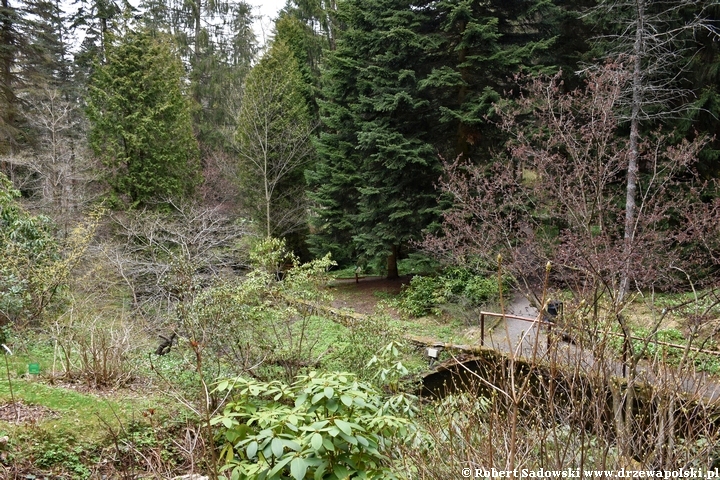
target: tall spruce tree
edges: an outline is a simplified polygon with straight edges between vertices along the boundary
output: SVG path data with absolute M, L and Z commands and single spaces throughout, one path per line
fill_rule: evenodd
M 27 52 L 29 48 L 27 40 L 22 31 L 25 18 L 20 8 L 13 6 L 9 0 L 0 0 L 0 154 L 10 152 L 17 148 L 20 122 L 18 90 L 22 80 L 18 63 L 18 57 L 21 52 Z
M 339 4 L 338 16 L 347 28 L 330 58 L 324 85 L 325 100 L 320 106 L 325 129 L 318 142 L 319 164 L 308 176 L 316 206 L 314 213 L 315 233 L 311 240 L 315 252 L 331 251 L 343 260 L 363 261 L 382 256 L 387 257 L 387 273 L 390 278 L 398 276 L 397 259 L 402 246 L 419 237 L 423 229 L 436 217 L 437 207 L 433 183 L 440 172 L 434 148 L 427 142 L 429 101 L 420 94 L 418 83 L 424 74 L 427 37 L 421 34 L 426 21 L 427 6 L 404 0 L 354 0 Z
M 73 3 L 77 9 L 72 16 L 70 28 L 73 32 L 78 33 L 82 36 L 82 41 L 79 49 L 74 56 L 77 77 L 86 84 L 95 64 L 105 62 L 106 50 L 106 42 L 110 33 L 117 33 L 118 20 L 122 19 L 123 10 L 130 11 L 132 7 L 124 0 L 77 0 Z
M 339 27 L 336 15 L 338 6 L 336 0 L 290 0 L 284 10 L 284 14 L 289 14 L 303 23 L 322 40 L 323 46 L 333 50 L 335 46 L 338 33 Z
M 229 141 L 223 133 L 233 122 L 231 109 L 227 106 L 226 97 L 235 85 L 241 84 L 257 51 L 256 42 L 252 28 L 251 5 L 241 0 L 144 0 L 139 7 L 143 10 L 143 23 L 152 29 L 169 32 L 172 36 L 188 72 L 191 96 L 194 101 L 193 122 L 201 148 L 204 152 L 229 148 Z
M 574 64 L 585 46 L 582 38 L 568 43 L 562 28 L 572 26 L 575 33 L 580 22 L 569 7 L 546 1 L 482 1 L 474 0 L 426 2 L 355 0 L 339 4 L 338 23 L 346 27 L 328 58 L 323 81 L 322 119 L 324 127 L 317 145 L 321 161 L 307 177 L 317 206 L 314 218 L 316 233 L 310 240 L 315 254 L 330 250 L 341 263 L 388 253 L 390 275 L 395 275 L 394 256 L 399 246 L 418 237 L 434 220 L 438 209 L 432 184 L 438 178 L 437 153 L 450 158 L 460 154 L 481 163 L 503 144 L 506 135 L 490 121 L 496 102 L 513 89 L 512 75 L 552 70 Z
M 281 42 L 289 47 L 298 64 L 304 84 L 303 94 L 313 115 L 317 120 L 318 113 L 317 100 L 319 87 L 320 69 L 323 53 L 323 48 L 321 37 L 308 26 L 291 13 L 281 12 L 275 23 L 275 29 L 274 42 Z
M 125 37 L 111 42 L 107 46 L 107 60 L 94 72 L 89 88 L 87 115 L 91 123 L 90 145 L 106 166 L 105 177 L 115 198 L 133 206 L 152 203 L 170 198 L 188 195 L 198 183 L 199 155 L 197 144 L 192 132 L 191 105 L 185 91 L 184 70 L 181 62 L 175 53 L 170 38 L 148 30 L 130 31 Z

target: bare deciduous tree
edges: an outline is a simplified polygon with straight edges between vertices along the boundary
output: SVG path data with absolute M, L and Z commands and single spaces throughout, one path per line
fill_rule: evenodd
M 677 100 L 691 96 L 692 92 L 683 86 L 681 80 L 690 58 L 689 51 L 694 46 L 692 40 L 695 35 L 718 36 L 717 24 L 707 12 L 708 4 L 699 0 L 684 1 L 668 0 L 649 2 L 645 0 L 606 0 L 599 2 L 592 14 L 611 15 L 615 24 L 620 25 L 619 31 L 601 36 L 598 40 L 610 42 L 607 58 L 621 61 L 626 71 L 624 82 L 615 106 L 621 112 L 619 118 L 629 123 L 626 177 L 624 234 L 626 263 L 619 287 L 619 299 L 623 298 L 631 288 L 631 258 L 641 199 L 640 170 L 641 126 L 650 120 L 678 115 L 680 111 L 691 107 L 691 103 Z
M 90 193 L 90 186 L 96 179 L 92 170 L 93 164 L 78 134 L 83 131 L 83 125 L 77 104 L 67 100 L 59 90 L 46 85 L 30 93 L 29 99 L 33 106 L 27 115 L 28 123 L 39 133 L 38 148 L 31 152 L 25 152 L 3 158 L 2 161 L 12 166 L 17 174 L 13 177 L 19 188 L 26 190 L 34 190 L 39 200 L 39 208 L 52 213 L 56 221 L 67 228 L 77 212 L 92 199 Z
M 508 145 L 510 159 L 500 159 L 489 169 L 460 161 L 446 163 L 440 189 L 454 200 L 454 206 L 443 215 L 443 235 L 427 237 L 425 247 L 440 255 L 458 251 L 466 258 L 477 258 L 492 266 L 498 253 L 511 274 L 527 288 L 539 285 L 541 269 L 548 261 L 554 263 L 554 280 L 571 291 L 578 305 L 583 305 L 582 324 L 573 326 L 602 348 L 592 350 L 595 358 L 603 358 L 606 340 L 598 344 L 603 332 L 619 327 L 624 358 L 606 363 L 604 377 L 611 378 L 620 363 L 628 376 L 625 385 L 612 384 L 614 423 L 621 454 L 631 451 L 639 431 L 631 409 L 636 407 L 635 386 L 640 383 L 639 364 L 666 314 L 652 304 L 654 289 L 687 286 L 685 272 L 698 271 L 700 256 L 690 254 L 701 247 L 689 233 L 689 229 L 705 230 L 718 223 L 717 210 L 703 204 L 696 193 L 704 188 L 693 168 L 705 140 L 683 141 L 671 145 L 668 136 L 659 130 L 648 135 L 635 146 L 617 133 L 621 119 L 616 114 L 627 72 L 622 66 L 610 64 L 589 74 L 586 89 L 565 94 L 559 78 L 531 81 L 517 107 L 505 107 L 501 115 L 503 129 L 516 135 Z M 634 341 L 626 309 L 625 281 L 648 300 L 650 310 L 655 312 L 643 341 Z M 643 166 L 637 182 L 637 196 L 630 239 L 625 236 L 624 174 L 632 160 Z M 534 121 L 524 126 L 519 121 L 530 112 Z
M 266 236 L 282 237 L 294 231 L 306 223 L 307 204 L 304 193 L 305 188 L 302 170 L 313 157 L 314 151 L 311 141 L 311 135 L 315 127 L 310 119 L 305 99 L 302 94 L 302 79 L 296 61 L 288 47 L 281 43 L 275 43 L 271 49 L 247 77 L 238 114 L 237 147 L 240 159 L 238 178 L 245 197 L 246 208 L 254 213 L 254 217 L 263 221 Z
M 189 305 L 204 279 L 210 279 L 241 264 L 240 253 L 243 238 L 248 234 L 246 223 L 233 221 L 221 212 L 219 207 L 204 207 L 193 204 L 181 205 L 169 202 L 173 211 L 162 213 L 151 211 L 129 211 L 113 217 L 125 242 L 115 249 L 106 251 L 109 258 L 113 262 L 132 293 L 134 306 L 141 312 L 180 309 L 178 314 L 182 315 L 185 308 Z
M 703 187 L 693 168 L 705 139 L 670 144 L 668 135 L 660 131 L 651 133 L 639 144 L 637 161 L 643 166 L 629 247 L 624 236 L 623 178 L 633 147 L 626 139 L 617 136 L 620 120 L 614 109 L 622 94 L 625 71 L 620 65 L 611 64 L 589 74 L 586 89 L 565 94 L 559 78 L 532 81 L 527 86 L 529 92 L 516 107 L 502 107 L 502 128 L 515 136 L 508 145 L 509 158 L 500 158 L 489 167 L 472 165 L 460 160 L 445 163 L 446 176 L 440 180 L 440 189 L 454 200 L 454 206 L 444 214 L 443 236 L 428 236 L 424 245 L 433 252 L 447 256 L 452 252 L 482 260 L 492 266 L 498 253 L 503 255 L 505 265 L 516 278 L 537 281 L 542 279 L 542 269 L 548 260 L 558 265 L 558 279 L 577 288 L 599 288 L 619 305 L 623 302 L 619 290 L 628 264 L 631 284 L 638 289 L 672 285 L 684 280 L 670 266 L 681 267 L 697 258 L 682 258 L 667 244 L 692 241 L 686 232 L 690 225 L 711 225 L 711 219 L 702 217 L 718 211 L 702 207 L 697 194 Z M 524 128 L 519 120 L 528 113 L 533 114 L 534 124 Z

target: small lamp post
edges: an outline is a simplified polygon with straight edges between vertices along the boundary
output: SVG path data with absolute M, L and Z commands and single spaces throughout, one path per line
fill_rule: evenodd
M 437 359 L 439 355 L 439 348 L 429 347 L 426 350 L 426 355 L 428 356 L 429 360 L 429 367 L 433 367 L 432 366 Z

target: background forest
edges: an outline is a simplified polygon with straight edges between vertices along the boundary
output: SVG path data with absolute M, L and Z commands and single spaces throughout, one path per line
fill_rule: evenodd
M 0 342 L 5 348 L 6 372 L 0 390 L 0 476 L 54 475 L 58 478 L 168 478 L 188 472 L 220 478 L 459 478 L 462 468 L 668 469 L 717 466 L 717 411 L 713 405 L 719 335 L 720 145 L 720 4 L 715 0 L 654 1 L 472 0 L 290 0 L 278 14 L 267 45 L 254 38 L 252 8 L 242 1 L 150 0 L 140 2 L 0 0 Z M 475 345 L 480 308 L 502 310 L 517 292 L 544 313 L 551 298 L 563 300 L 562 341 L 534 348 L 529 364 L 511 345 L 495 362 L 500 376 L 471 374 L 474 392 L 421 401 L 412 394 L 427 365 L 414 334 Z M 344 276 L 397 278 L 393 293 L 375 292 L 372 311 L 357 314 L 337 307 L 361 305 Z M 563 355 L 571 344 L 595 359 L 587 365 Z M 41 369 L 40 377 L 28 373 L 28 363 Z M 449 347 L 441 360 L 457 360 Z

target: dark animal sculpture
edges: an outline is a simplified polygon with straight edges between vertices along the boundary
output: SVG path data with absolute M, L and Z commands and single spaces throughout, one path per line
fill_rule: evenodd
M 162 340 L 155 352 L 156 355 L 164 355 L 168 353 L 171 349 L 173 342 L 176 337 L 176 333 L 172 333 L 172 334 L 169 338 L 162 335 L 158 335 Z

